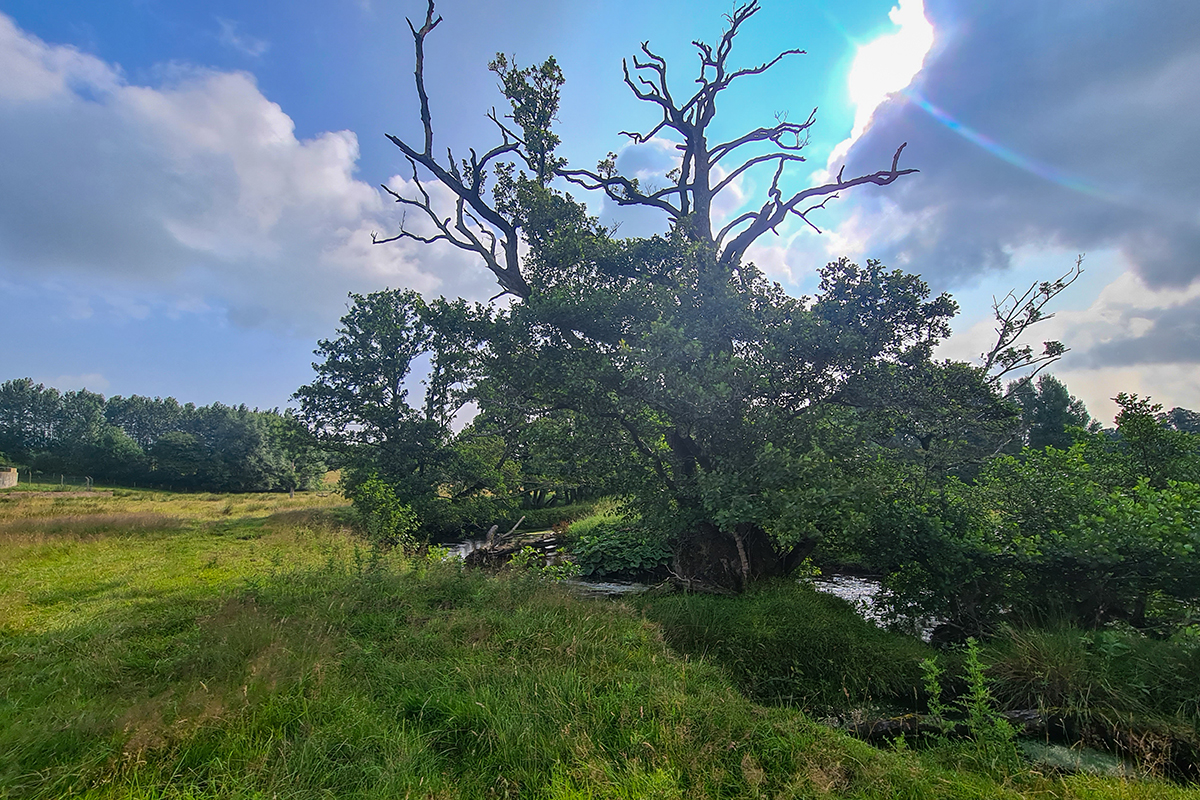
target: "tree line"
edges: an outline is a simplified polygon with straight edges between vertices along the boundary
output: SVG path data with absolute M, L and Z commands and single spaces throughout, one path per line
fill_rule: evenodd
M 99 482 L 190 490 L 241 492 L 299 489 L 314 485 L 325 474 L 323 460 L 291 415 L 239 406 L 181 404 L 173 398 L 109 397 L 85 390 L 62 392 L 24 378 L 0 382 L 0 461 L 43 472 L 88 476 Z

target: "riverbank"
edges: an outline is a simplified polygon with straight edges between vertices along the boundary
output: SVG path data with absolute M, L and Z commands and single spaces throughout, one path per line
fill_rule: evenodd
M 796 709 L 756 703 L 713 661 L 670 648 L 665 626 L 623 602 L 591 600 L 526 576 L 486 576 L 442 555 L 417 560 L 369 551 L 320 506 L 291 509 L 283 498 L 210 498 L 200 515 L 188 516 L 168 498 L 126 498 L 126 506 L 106 508 L 104 500 L 68 499 L 37 517 L 0 517 L 0 797 L 188 798 L 205 797 L 623 798 L 898 797 L 1200 798 L 1200 791 L 1154 781 L 996 771 L 971 759 L 969 752 L 878 749 L 821 725 Z M 848 627 L 851 611 L 833 603 L 829 624 Z M 120 527 L 117 512 L 139 516 L 140 526 Z M 154 502 L 162 515 L 156 523 L 139 503 Z

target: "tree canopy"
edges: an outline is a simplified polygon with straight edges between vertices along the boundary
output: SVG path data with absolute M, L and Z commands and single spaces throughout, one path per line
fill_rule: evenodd
M 933 296 L 920 278 L 869 260 L 864 266 L 842 259 L 823 267 L 817 296 L 793 298 L 744 257 L 751 244 L 791 218 L 815 227 L 815 214 L 839 193 L 865 185 L 886 186 L 917 171 L 899 166 L 903 143 L 880 171 L 807 186 L 793 186 L 816 112 L 797 123 L 782 117 L 724 141 L 710 140 L 722 94 L 802 51 L 791 49 L 760 65 L 737 66 L 735 40 L 760 7 L 755 0 L 735 9 L 716 44 L 696 43 L 700 66 L 693 91 L 679 95 L 668 79 L 667 62 L 645 43 L 622 73 L 632 93 L 662 115 L 648 131 L 625 133 L 634 143 L 669 137 L 680 155 L 663 188 L 623 175 L 611 152 L 593 169 L 574 168 L 560 156 L 553 126 L 564 78 L 554 59 L 524 68 L 499 55 L 490 64 L 509 103 L 509 115 L 489 114 L 501 141 L 462 158 L 438 156 L 431 107 L 424 80 L 426 40 L 441 21 L 430 2 L 422 24 L 412 23 L 422 137 L 416 144 L 388 135 L 411 165 L 410 193 L 383 187 L 419 219 L 378 243 L 407 239 L 473 251 L 515 302 L 506 307 L 426 306 L 414 295 L 358 296 L 337 341 L 320 343 L 317 382 L 299 391 L 303 417 L 329 437 L 352 437 L 379 454 L 370 463 L 397 486 L 418 480 L 411 494 L 445 495 L 454 482 L 445 472 L 433 479 L 419 441 L 437 449 L 437 463 L 447 464 L 448 427 L 405 404 L 403 380 L 419 351 L 433 358 L 427 398 L 440 398 L 437 386 L 453 384 L 479 408 L 470 436 L 499 436 L 501 463 L 517 452 L 523 431 L 551 426 L 582 453 L 619 452 L 620 468 L 611 480 L 644 518 L 668 530 L 676 546 L 676 574 L 698 584 L 739 588 L 756 576 L 779 573 L 811 549 L 823 526 L 853 493 L 832 477 L 879 456 L 883 447 L 957 453 L 964 438 L 987 439 L 1015 419 L 1015 411 L 996 400 L 984 370 L 933 361 L 932 354 L 958 307 L 947 295 Z M 669 228 L 658 236 L 619 238 L 567 191 L 572 186 L 601 192 L 611 202 L 663 211 Z M 718 215 L 714 199 L 755 170 L 767 179 L 763 195 L 730 220 Z M 935 387 L 943 415 L 916 413 L 911 400 Z M 451 191 L 454 208 L 437 208 L 428 179 Z M 402 442 L 407 464 L 390 461 L 391 442 Z M 369 378 L 356 377 L 355 358 L 373 361 Z M 849 428 L 869 432 L 868 440 L 843 435 Z M 376 332 L 359 335 L 360 322 Z

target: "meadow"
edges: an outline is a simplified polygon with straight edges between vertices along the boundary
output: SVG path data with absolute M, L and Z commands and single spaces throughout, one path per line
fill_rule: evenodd
M 309 798 L 909 798 L 1200 798 L 1200 790 L 1148 779 L 1040 774 L 991 759 L 971 744 L 877 749 L 820 724 L 793 706 L 763 700 L 765 678 L 706 654 L 686 628 L 709 612 L 678 597 L 645 606 L 579 597 L 529 575 L 475 573 L 440 551 L 411 557 L 367 548 L 348 527 L 344 501 L 334 495 L 188 495 L 117 490 L 111 497 L 0 496 L 0 798 Z M 823 632 L 796 613 L 791 641 L 834 662 L 840 649 L 823 651 L 816 637 L 851 628 L 852 609 L 820 601 Z M 870 692 L 870 681 L 849 688 Z

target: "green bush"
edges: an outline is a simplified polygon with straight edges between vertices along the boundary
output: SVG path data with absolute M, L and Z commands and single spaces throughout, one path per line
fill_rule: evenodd
M 570 527 L 567 534 L 571 540 L 570 551 L 583 577 L 632 576 L 656 572 L 669 563 L 672 553 L 665 539 L 639 524 L 616 517 L 598 515 L 581 520 Z
M 1200 597 L 1200 485 L 1169 480 L 1159 489 L 1144 477 L 1131 486 L 1108 486 L 1082 445 L 1068 450 L 1026 451 L 1021 459 L 1008 456 L 992 459 L 973 486 L 952 479 L 920 499 L 898 494 L 877 504 L 863 552 L 870 553 L 867 565 L 884 573 L 885 601 L 896 616 L 934 616 L 949 620 L 968 634 L 989 633 L 1006 620 L 1041 626 L 1060 618 L 1091 629 L 1117 621 L 1169 631 L 1188 621 L 1187 611 Z
M 415 546 L 413 534 L 418 526 L 417 516 L 409 506 L 400 502 L 391 486 L 374 476 L 354 487 L 349 493 L 360 528 L 367 539 L 375 544 L 387 547 L 400 547 L 407 550 Z

